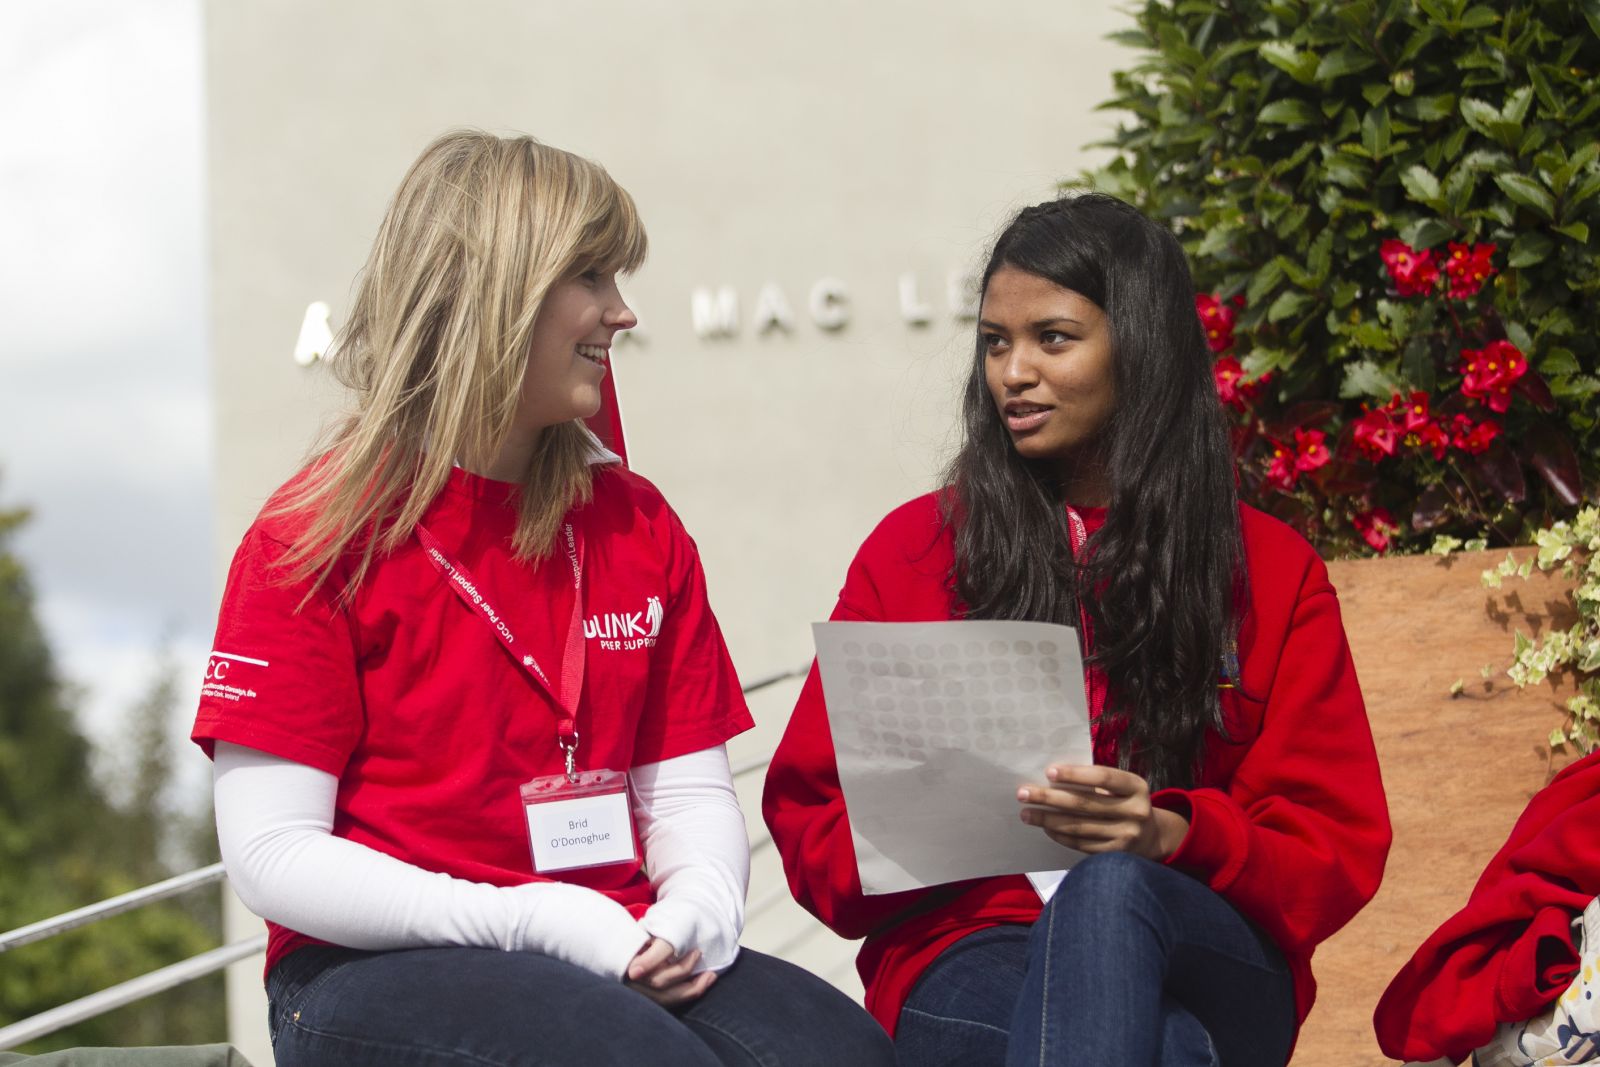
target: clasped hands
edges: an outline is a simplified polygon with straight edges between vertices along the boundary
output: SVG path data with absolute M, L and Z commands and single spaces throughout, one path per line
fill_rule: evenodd
M 1174 854 L 1188 831 L 1188 822 L 1181 814 L 1152 806 L 1148 783 L 1136 773 L 1105 766 L 1080 766 L 1057 764 L 1046 768 L 1047 785 L 1026 784 L 1017 790 L 1022 822 L 1041 828 L 1048 837 L 1062 845 L 1086 853 L 1123 851 L 1160 861 Z
M 693 949 L 679 956 L 672 944 L 653 936 L 630 962 L 625 973 L 625 984 L 666 1008 L 689 1003 L 704 994 L 716 979 L 716 972 L 708 970 L 696 975 L 692 973 L 701 957 L 700 949 Z

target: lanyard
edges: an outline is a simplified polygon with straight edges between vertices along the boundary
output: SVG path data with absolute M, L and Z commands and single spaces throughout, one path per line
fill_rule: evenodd
M 575 753 L 579 740 L 576 717 L 584 673 L 586 648 L 583 634 L 582 607 L 583 541 L 569 521 L 562 530 L 574 584 L 573 607 L 559 675 L 559 688 L 553 684 L 532 653 L 518 649 L 515 637 L 501 615 L 482 592 L 470 571 L 447 555 L 438 539 L 420 523 L 416 526 L 416 534 L 429 561 L 464 604 L 489 626 L 509 654 L 560 708 L 557 730 L 557 744 L 565 755 L 565 772 L 570 780 L 576 781 Z
M 1102 672 L 1086 664 L 1085 679 L 1091 723 L 1096 723 L 1103 712 L 1106 693 L 1103 683 Z M 1087 540 L 1087 531 L 1083 519 L 1075 509 L 1067 505 L 1066 511 L 1069 522 L 1069 543 L 1074 559 L 1080 559 Z M 1082 642 L 1085 653 L 1089 652 L 1093 640 L 1092 626 L 1085 608 L 1080 601 L 1079 607 L 1080 621 L 1082 628 Z

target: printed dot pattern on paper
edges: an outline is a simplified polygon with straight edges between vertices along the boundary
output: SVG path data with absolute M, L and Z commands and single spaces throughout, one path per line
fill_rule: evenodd
M 908 644 L 850 640 L 844 644 L 847 691 L 862 754 L 875 761 L 925 763 L 938 748 L 986 753 L 1002 747 L 1038 750 L 1044 757 L 1068 743 L 1074 734 L 1053 711 L 1063 706 L 1067 663 L 1055 641 L 998 640 Z

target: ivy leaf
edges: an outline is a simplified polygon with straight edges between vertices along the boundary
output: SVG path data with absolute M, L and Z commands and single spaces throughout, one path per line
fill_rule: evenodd
M 1545 260 L 1554 248 L 1554 241 L 1544 233 L 1531 231 L 1519 236 L 1513 244 L 1507 258 L 1508 265 L 1514 268 L 1521 268 L 1532 266 Z
M 1309 103 L 1301 99 L 1287 98 L 1270 103 L 1260 111 L 1257 117 L 1259 122 L 1286 125 L 1304 125 L 1321 124 L 1322 115 Z
M 1534 179 L 1525 175 L 1513 173 L 1495 174 L 1494 181 L 1511 200 L 1520 205 L 1532 209 L 1548 220 L 1554 217 L 1554 197 Z

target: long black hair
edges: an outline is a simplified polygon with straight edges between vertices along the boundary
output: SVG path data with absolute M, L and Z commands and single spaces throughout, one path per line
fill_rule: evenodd
M 1108 698 L 1101 728 L 1118 729 L 1120 765 L 1143 774 L 1154 788 L 1191 785 L 1204 753 L 1207 729 L 1223 730 L 1218 684 L 1236 638 L 1243 599 L 1243 552 L 1235 481 L 1223 412 L 1215 391 L 1210 352 L 1194 307 L 1194 285 L 1183 251 L 1172 235 L 1120 200 L 1100 194 L 1080 194 L 1025 208 L 1000 233 L 982 276 L 982 292 L 998 269 L 1014 267 L 1084 296 L 1105 312 L 1110 324 L 1115 406 L 1089 461 L 1103 463 L 1110 494 L 1106 519 L 1078 562 L 1072 558 L 1058 464 L 1020 457 L 1003 425 L 987 386 L 982 331 L 963 399 L 963 441 L 947 472 L 946 521 L 954 526 L 956 560 L 951 579 L 971 618 L 1022 619 L 1078 625 L 1080 602 L 1094 636 L 1091 658 L 1108 680 Z

